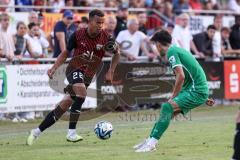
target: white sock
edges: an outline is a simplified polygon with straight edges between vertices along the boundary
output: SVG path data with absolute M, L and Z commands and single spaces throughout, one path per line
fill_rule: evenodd
M 149 143 L 147 144 L 152 146 L 153 144 L 155 147 L 158 142 L 158 140 L 152 137 L 152 138 L 149 139 L 147 143 Z
M 41 130 L 38 128 L 37 128 L 33 130 L 34 136 L 38 137 L 41 133 Z
M 68 129 L 68 136 L 74 136 L 76 133 L 76 129 Z

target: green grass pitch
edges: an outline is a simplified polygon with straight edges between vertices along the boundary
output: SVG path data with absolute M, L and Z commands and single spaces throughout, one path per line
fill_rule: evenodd
M 155 119 L 155 115 L 159 115 L 159 110 L 153 111 L 146 111 L 122 113 L 110 113 L 99 118 L 88 121 L 80 121 L 78 124 L 78 133 L 84 137 L 83 142 L 73 143 L 67 142 L 65 138 L 66 134 L 66 130 L 68 123 L 64 121 L 60 121 L 54 126 L 43 133 L 33 146 L 26 146 L 25 143 L 28 132 L 31 128 L 36 127 L 40 121 L 38 120 L 26 123 L 0 122 L 0 160 L 87 160 L 142 160 L 146 159 L 151 160 L 230 160 L 232 153 L 232 147 L 235 125 L 234 121 L 238 108 L 234 106 L 220 107 L 200 107 L 192 111 L 192 121 L 172 121 L 170 126 L 167 131 L 159 142 L 157 151 L 149 153 L 135 153 L 131 147 L 148 136 Z M 107 120 L 113 123 L 114 129 L 112 137 L 108 140 L 101 140 L 96 138 L 93 131 L 95 123 L 101 120 Z

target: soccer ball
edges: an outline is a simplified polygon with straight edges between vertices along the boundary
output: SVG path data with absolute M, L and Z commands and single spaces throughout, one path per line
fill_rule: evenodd
M 96 135 L 99 139 L 105 140 L 110 138 L 112 134 L 113 128 L 112 124 L 109 122 L 105 121 L 102 121 L 98 122 L 95 126 L 94 131 Z

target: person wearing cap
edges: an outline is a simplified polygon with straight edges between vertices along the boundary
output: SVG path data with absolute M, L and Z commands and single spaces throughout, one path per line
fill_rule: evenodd
M 117 34 L 118 35 L 120 31 L 128 29 L 127 28 L 127 21 L 129 12 L 128 11 L 128 5 L 126 4 L 121 4 L 118 8 L 116 19 L 117 19 L 117 23 L 114 33 L 115 31 L 115 35 L 117 38 Z
M 54 48 L 53 58 L 59 57 L 57 56 L 66 49 L 66 44 L 68 40 L 72 33 L 76 30 L 76 26 L 73 23 L 73 15 L 72 11 L 68 10 L 65 10 L 63 14 L 63 19 L 57 22 L 55 26 L 54 27 L 54 45 L 53 50 Z

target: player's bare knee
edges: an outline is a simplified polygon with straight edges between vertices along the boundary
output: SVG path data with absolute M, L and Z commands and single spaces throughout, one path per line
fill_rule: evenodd
M 73 85 L 73 89 L 75 93 L 76 96 L 79 97 L 85 98 L 87 95 L 86 86 L 82 83 L 77 83 Z
M 60 103 L 59 106 L 65 111 L 67 111 L 70 107 L 72 105 L 73 101 L 71 97 L 72 96 L 67 95 L 67 97 L 66 95 Z

